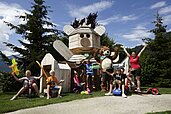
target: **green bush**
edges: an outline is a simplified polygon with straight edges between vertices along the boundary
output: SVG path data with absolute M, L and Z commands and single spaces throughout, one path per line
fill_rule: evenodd
M 0 82 L 2 87 L 2 91 L 5 92 L 15 92 L 19 90 L 22 86 L 22 83 L 18 82 L 12 77 L 10 73 L 6 72 L 2 72 L 1 79 L 0 77 Z M 22 76 L 17 76 L 20 77 Z

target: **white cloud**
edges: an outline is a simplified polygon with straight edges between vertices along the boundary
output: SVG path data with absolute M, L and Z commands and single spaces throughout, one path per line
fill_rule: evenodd
M 152 36 L 152 33 L 148 32 L 146 31 L 148 31 L 147 28 L 141 25 L 136 26 L 138 27 L 133 28 L 131 32 L 127 34 L 123 34 L 122 37 L 128 40 L 133 41 L 142 41 L 143 38 L 148 38 Z
M 167 32 L 171 32 L 171 29 L 170 29 L 168 30 L 167 31 Z
M 171 13 L 171 5 L 160 9 L 159 12 L 159 14 L 166 14 Z
M 15 54 L 10 50 L 3 44 L 1 43 L 4 42 L 9 42 L 10 40 L 10 34 L 11 36 L 14 32 L 14 30 L 10 30 L 10 26 L 9 28 L 5 23 L 4 25 L 4 21 L 12 23 L 15 25 L 17 25 L 25 22 L 22 22 L 24 21 L 18 19 L 18 18 L 15 17 L 17 16 L 26 14 L 24 13 L 27 12 L 27 11 L 23 9 L 17 4 L 9 4 L 2 2 L 0 2 L 0 11 L 1 9 L 0 14 L 0 50 L 5 54 L 10 55 L 10 53 L 13 54 Z
M 164 24 L 168 25 L 171 24 L 171 15 L 166 15 L 168 16 L 163 16 L 163 20 Z
M 166 5 L 166 2 L 164 1 L 160 1 L 162 2 L 158 2 L 150 6 L 150 9 L 155 9 L 160 8 Z
M 6 56 L 17 55 L 20 53 L 14 52 L 11 50 L 5 50 L 1 52 L 4 53 Z
M 134 28 L 132 29 L 137 30 L 146 30 L 146 26 L 145 28 L 143 25 L 139 25 Z
M 73 17 L 78 18 L 82 18 L 86 17 L 89 13 L 100 12 L 106 9 L 111 7 L 112 6 L 114 2 L 112 1 L 102 1 L 100 2 L 99 2 L 89 5 L 82 7 L 79 8 L 79 7 L 71 5 L 68 5 L 69 9 L 69 14 Z
M 115 22 L 119 20 L 119 16 L 113 16 L 111 17 L 103 20 L 99 20 L 98 23 L 104 25 L 108 25 L 110 23 Z
M 121 21 L 126 21 L 135 20 L 139 17 L 137 17 L 134 15 L 127 15 L 129 16 L 125 16 L 121 17 Z
M 103 25 L 107 25 L 113 22 L 125 22 L 129 21 L 136 20 L 138 17 L 134 15 L 130 15 L 124 16 L 116 15 L 118 16 L 113 16 L 103 20 L 99 20 L 98 23 Z

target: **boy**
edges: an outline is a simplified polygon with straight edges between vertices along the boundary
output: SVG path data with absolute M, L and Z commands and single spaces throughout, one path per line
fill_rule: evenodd
M 47 99 L 51 98 L 50 97 L 49 92 L 50 94 L 50 89 L 56 88 L 59 89 L 58 93 L 58 97 L 62 97 L 59 95 L 61 94 L 62 86 L 57 85 L 61 83 L 65 81 L 63 80 L 58 81 L 55 75 L 55 71 L 52 70 L 48 73 L 50 73 L 50 76 L 46 79 L 47 85 Z
M 88 59 L 85 65 L 86 71 L 86 87 L 89 88 L 89 80 L 88 82 L 89 77 L 92 77 L 92 85 L 93 89 L 95 89 L 94 80 L 94 74 L 92 66 L 92 64 L 89 59 Z
M 112 88 L 114 84 L 115 89 L 114 87 L 114 91 L 116 88 L 116 84 L 118 84 L 118 87 L 119 91 L 122 86 L 122 97 L 126 98 L 127 97 L 124 92 L 125 91 L 124 88 L 125 88 L 124 84 L 126 76 L 123 72 L 124 72 L 124 69 L 122 68 L 117 68 L 115 72 L 114 73 L 110 73 L 106 71 L 106 73 L 112 76 L 113 76 L 114 81 L 113 81 L 113 85 L 112 82 L 110 83 L 110 87 L 109 92 L 104 95 L 112 95 Z
M 14 100 L 21 94 L 28 89 L 30 88 L 28 87 L 33 87 L 39 97 L 40 97 L 39 90 L 38 92 L 38 87 L 35 81 L 36 80 L 41 78 L 41 76 L 37 77 L 33 76 L 31 76 L 31 71 L 30 70 L 26 70 L 25 75 L 26 76 L 18 79 L 17 77 L 16 77 L 14 72 L 12 72 L 12 76 L 16 79 L 15 80 L 20 82 L 25 81 L 23 83 L 23 87 L 19 90 L 17 94 L 13 96 L 10 100 Z M 29 91 L 29 95 L 31 92 L 32 91 Z

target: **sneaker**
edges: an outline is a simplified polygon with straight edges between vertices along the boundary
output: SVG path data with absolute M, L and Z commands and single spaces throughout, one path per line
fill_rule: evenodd
M 94 84 L 93 87 L 94 90 L 96 88 Z
M 110 92 L 106 93 L 105 92 L 105 96 L 110 96 L 114 95 Z
M 17 97 L 15 94 L 10 100 L 15 100 Z
M 138 87 L 136 91 L 135 89 L 135 92 L 141 93 L 141 91 Z
M 41 98 L 42 98 L 45 96 L 43 95 L 38 96 Z
M 47 95 L 47 99 L 50 99 L 49 95 L 48 97 Z
M 126 98 L 128 97 L 124 94 L 122 94 L 123 99 L 124 98 Z
M 59 98 L 62 98 L 62 96 L 60 95 L 56 96 Z

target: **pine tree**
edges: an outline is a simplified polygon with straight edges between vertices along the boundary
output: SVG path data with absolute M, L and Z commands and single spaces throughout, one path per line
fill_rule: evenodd
M 166 87 L 171 86 L 171 73 L 170 75 L 171 69 L 171 62 L 170 55 L 171 57 L 170 49 L 171 51 L 170 45 L 171 41 L 171 37 L 166 37 L 167 34 L 166 29 L 167 26 L 164 26 L 163 24 L 163 20 L 161 16 L 157 13 L 156 18 L 156 20 L 152 22 L 155 24 L 155 28 L 149 31 L 153 33 L 154 33 L 155 39 L 145 40 L 148 41 L 149 45 L 148 49 L 144 55 L 144 61 L 143 65 L 144 75 L 146 75 L 146 78 L 150 78 L 150 81 L 157 83 L 157 85 Z M 150 76 L 150 77 L 148 76 L 149 74 Z
M 59 39 L 59 36 L 61 32 L 53 28 L 56 26 L 47 20 L 49 20 L 48 16 L 48 10 L 46 9 L 50 7 L 44 5 L 45 1 L 43 0 L 34 0 L 34 2 L 31 8 L 32 10 L 31 9 L 30 13 L 25 13 L 24 17 L 23 15 L 18 16 L 19 19 L 22 19 L 27 22 L 25 24 L 13 25 L 12 23 L 6 22 L 5 22 L 10 28 L 15 30 L 16 33 L 21 35 L 23 40 L 17 40 L 19 41 L 19 42 L 24 48 L 19 47 L 7 42 L 5 42 L 6 46 L 10 47 L 14 52 L 18 52 L 19 54 L 20 55 L 16 57 L 19 63 L 23 64 L 24 70 L 29 69 L 31 70 L 33 74 L 35 74 L 39 73 L 39 68 L 35 61 L 41 61 L 47 52 L 49 52 L 53 54 L 55 56 L 59 56 L 54 52 L 56 52 L 53 48 L 52 43 L 57 39 Z M 52 33 L 57 35 L 54 36 L 56 37 L 51 37 L 53 36 Z M 23 42 L 25 39 L 28 43 Z

